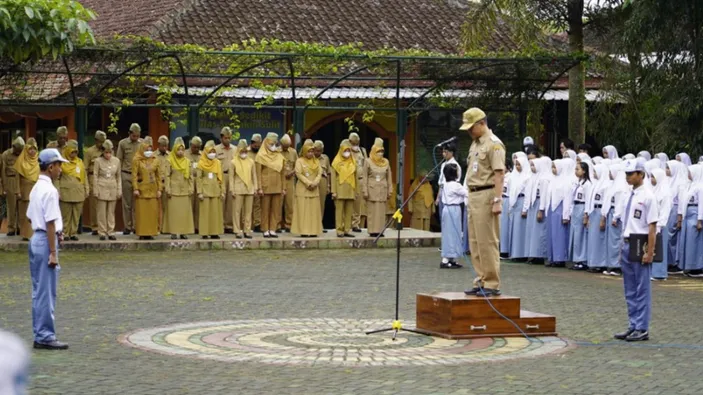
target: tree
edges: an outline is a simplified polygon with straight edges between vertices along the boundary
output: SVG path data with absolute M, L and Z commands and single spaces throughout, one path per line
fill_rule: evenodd
M 603 11 L 620 3 L 620 0 L 597 0 L 585 2 L 584 0 L 481 0 L 480 5 L 470 11 L 463 32 L 464 45 L 471 49 L 477 49 L 490 37 L 498 24 L 505 24 L 511 26 L 514 40 L 521 46 L 542 45 L 549 45 L 548 32 L 566 32 L 568 36 L 568 48 L 571 53 L 579 54 L 584 52 L 584 27 L 595 22 L 604 23 Z M 585 142 L 586 111 L 585 98 L 585 63 L 582 62 L 569 70 L 569 137 L 577 143 Z
M 36 61 L 50 54 L 54 59 L 63 54 L 72 52 L 75 47 L 96 43 L 93 34 L 87 22 L 95 18 L 95 14 L 81 5 L 78 1 L 64 0 L 0 0 L 0 28 L 2 32 L 0 36 L 0 58 L 8 58 L 16 64 L 28 61 Z

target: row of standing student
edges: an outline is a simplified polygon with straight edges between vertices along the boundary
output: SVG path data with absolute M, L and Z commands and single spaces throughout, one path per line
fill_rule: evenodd
M 547 266 L 562 267 L 567 262 L 574 262 L 572 269 L 602 273 L 616 276 L 620 275 L 620 248 L 622 241 L 622 217 L 631 188 L 626 182 L 623 162 L 612 145 L 603 149 L 603 157 L 590 158 L 587 154 L 568 150 L 562 159 L 552 160 L 539 154 L 536 150 L 515 153 L 512 157 L 513 169 L 506 177 L 503 193 L 504 197 L 501 233 L 501 252 L 505 257 L 532 262 L 544 261 Z M 660 216 L 657 228 L 665 248 L 664 261 L 653 265 L 652 279 L 662 280 L 667 278 L 667 273 L 682 273 L 694 277 L 703 277 L 703 226 L 703 164 L 691 164 L 689 155 L 680 152 L 673 161 L 661 153 L 652 158 L 645 150 L 636 157 L 629 153 L 623 159 L 635 159 L 644 162 L 646 173 L 645 187 L 652 188 L 657 199 Z

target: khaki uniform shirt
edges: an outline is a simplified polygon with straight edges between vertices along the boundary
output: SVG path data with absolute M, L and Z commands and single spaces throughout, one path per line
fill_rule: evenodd
M 232 192 L 236 195 L 253 195 L 258 189 L 258 184 L 256 168 L 255 164 L 251 158 L 247 158 L 246 160 L 251 162 L 251 175 L 252 183 L 251 187 L 247 187 L 238 174 L 234 165 L 231 166 L 232 169 L 229 175 L 229 185 L 231 186 Z
M 144 161 L 137 161 L 132 164 L 132 182 L 133 190 L 138 190 L 140 193 L 139 198 L 157 198 L 157 192 L 162 191 L 162 177 L 160 171 L 160 165 L 158 160 L 148 160 Z
M 14 155 L 12 147 L 4 152 L 0 157 L 0 182 L 1 186 L 0 191 L 4 191 L 8 194 L 12 193 L 14 194 L 19 193 L 19 185 L 17 177 L 17 173 L 14 167 L 16 161 L 19 155 Z
M 290 189 L 291 187 L 291 183 L 295 181 L 296 176 L 295 172 L 296 162 L 298 158 L 297 152 L 294 149 L 290 148 L 286 151 L 281 151 L 284 158 L 284 175 L 288 176 L 287 175 L 291 173 L 295 173 L 290 178 L 285 178 L 288 185 L 287 188 Z
M 377 202 L 386 202 L 393 190 L 392 185 L 392 176 L 390 166 L 383 167 L 379 167 L 369 160 L 366 164 L 363 177 L 364 181 L 364 185 L 363 187 L 368 201 Z
M 95 145 L 88 148 L 84 151 L 83 160 L 87 171 L 89 175 L 93 175 L 93 165 L 95 160 L 102 155 L 102 150 Z
M 163 155 L 157 148 L 155 155 L 159 164 L 160 173 L 162 178 L 162 187 L 165 191 L 165 180 L 168 174 L 170 166 L 168 159 L 170 152 L 167 150 Z
M 143 140 L 139 139 L 135 142 L 132 142 L 129 137 L 127 137 L 119 142 L 116 156 L 120 161 L 122 166 L 121 170 L 127 172 L 132 172 L 133 159 L 141 144 Z
M 177 170 L 173 170 L 169 162 L 167 160 L 165 171 L 166 171 L 165 182 L 165 192 L 171 196 L 191 196 L 194 192 L 194 179 L 196 172 L 191 168 L 189 179 L 185 179 L 183 173 Z
M 340 185 L 337 180 L 338 176 L 337 172 L 333 169 L 331 169 L 331 188 L 332 194 L 336 194 L 336 199 L 344 200 L 348 199 L 355 200 L 355 191 L 350 184 L 344 183 Z M 359 183 L 358 179 L 356 183 Z
M 361 191 L 363 187 L 364 183 L 364 171 L 366 164 L 368 160 L 368 156 L 365 148 L 361 147 L 358 152 L 351 150 L 351 152 L 356 162 L 357 168 L 356 174 L 358 178 L 357 181 L 357 191 Z
M 285 178 L 284 176 L 285 166 L 279 173 L 270 168 L 259 163 L 256 163 L 256 169 L 257 179 L 259 182 L 259 187 L 263 192 L 265 194 L 281 194 L 285 184 Z
M 318 166 L 318 168 L 314 170 L 311 169 L 305 164 L 303 159 L 296 160 L 295 171 L 298 181 L 298 182 L 295 188 L 295 197 L 319 197 L 319 184 L 322 178 L 321 176 L 322 168 Z M 315 187 L 311 190 L 307 187 L 311 185 Z
M 489 130 L 484 135 L 479 138 L 474 140 L 471 145 L 467 162 L 469 166 L 466 177 L 468 181 L 466 183 L 470 188 L 475 187 L 491 186 L 494 185 L 494 172 L 498 170 L 505 170 L 505 160 L 506 158 L 505 147 L 501 140 Z
M 82 184 L 76 176 L 78 174 L 69 174 L 63 171 L 55 184 L 59 192 L 60 201 L 75 203 L 84 201 L 89 195 L 89 187 L 90 177 L 86 174 L 83 175 L 84 178 Z M 84 171 L 77 167 L 77 171 Z
M 193 154 L 190 149 L 187 149 L 185 153 L 185 157 L 189 159 L 191 162 L 191 177 L 194 178 L 196 174 L 198 163 L 200 159 L 201 153 L 199 150 L 198 154 Z M 195 185 L 194 195 L 195 194 L 197 194 L 197 185 Z
M 225 148 L 223 144 L 218 144 L 215 148 L 218 160 L 220 160 L 223 172 L 226 178 L 230 171 L 232 167 L 232 163 L 231 163 L 234 158 L 237 151 L 237 147 L 231 144 L 230 144 L 229 148 Z
M 196 169 L 196 186 L 198 193 L 203 195 L 206 198 L 215 198 L 224 196 L 224 177 L 222 185 L 219 181 L 216 174 L 212 174 L 212 176 L 210 176 L 211 173 L 203 171 L 202 169 Z
M 92 172 L 93 172 L 92 180 L 93 188 L 93 193 L 98 200 L 107 201 L 116 201 L 121 194 L 122 188 L 121 165 L 119 159 L 113 156 L 109 161 L 101 156 L 94 160 Z

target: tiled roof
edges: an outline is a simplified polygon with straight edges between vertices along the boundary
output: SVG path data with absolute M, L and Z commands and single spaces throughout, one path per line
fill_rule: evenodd
M 217 49 L 252 38 L 261 39 L 277 39 L 282 41 L 315 42 L 335 45 L 361 42 L 367 50 L 388 47 L 398 49 L 421 49 L 443 53 L 459 53 L 461 29 L 470 6 L 466 0 L 358 0 L 346 1 L 324 0 L 183 0 L 83 0 L 84 5 L 97 11 L 99 15 L 92 25 L 97 35 L 104 36 L 116 33 L 146 35 L 170 44 L 191 43 Z M 488 46 L 492 50 L 516 49 L 516 44 L 508 38 L 506 27 L 500 26 Z

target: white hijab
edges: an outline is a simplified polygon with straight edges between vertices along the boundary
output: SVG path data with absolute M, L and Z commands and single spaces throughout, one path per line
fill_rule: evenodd
M 617 151 L 617 150 L 614 146 L 610 145 L 603 147 L 603 149 L 607 154 L 607 158 L 604 154 L 604 159 L 618 159 L 619 157 Z
M 568 149 L 570 150 L 565 151 L 565 155 L 564 158 L 569 158 L 574 161 L 576 160 L 577 154 L 574 150 Z
M 666 162 L 670 161 L 669 160 L 669 158 L 667 154 L 665 153 L 658 153 L 654 156 L 657 158 L 661 161 L 662 170 L 663 168 L 664 170 L 666 166 Z
M 629 153 L 623 156 L 624 161 L 625 160 L 632 160 L 636 159 L 635 155 L 631 153 Z
M 517 171 L 515 165 L 513 170 L 518 172 L 515 175 L 511 176 L 509 195 L 509 206 L 513 208 L 518 199 L 519 194 L 524 194 L 528 184 L 533 175 L 530 168 L 529 161 L 526 155 L 516 157 L 516 163 L 519 163 L 521 167 L 521 171 Z
M 546 180 L 548 181 L 553 179 L 551 168 L 552 160 L 548 157 L 545 156 L 531 160 L 534 165 L 536 172 L 530 179 L 530 187 L 529 192 L 530 198 L 529 205 L 532 206 L 536 200 L 540 182 Z M 541 198 L 545 197 L 545 191 L 541 191 Z
M 591 180 L 595 179 L 593 174 L 594 170 L 594 165 L 589 155 L 584 153 L 580 153 L 579 155 L 578 153 L 578 157 L 582 163 L 586 163 L 588 166 L 589 179 Z
M 652 187 L 653 192 L 658 201 L 661 201 L 666 198 L 670 199 L 671 198 L 670 179 L 666 174 L 665 170 L 660 168 L 656 168 L 652 170 L 652 175 L 656 180 L 656 185 Z M 666 213 L 666 214 L 668 218 L 668 213 Z
M 640 151 L 637 155 L 638 157 L 642 157 L 643 158 L 647 161 L 651 160 L 652 159 L 651 154 L 647 151 Z
M 683 163 L 676 160 L 671 160 L 666 162 L 671 174 L 670 179 L 671 179 L 669 187 L 673 197 L 678 197 L 683 191 L 687 190 L 690 183 L 688 176 L 688 170 L 687 166 Z
M 703 187 L 703 165 L 695 164 L 688 168 L 691 174 L 692 180 L 688 189 L 685 195 L 684 201 L 687 205 L 692 196 L 698 193 Z
M 683 163 L 687 166 L 691 166 L 692 164 L 692 162 L 689 155 L 687 153 L 683 152 L 676 154 L 676 159 Z
M 593 187 L 591 191 L 591 196 L 588 200 L 590 204 L 588 206 L 586 211 L 589 215 L 594 209 L 595 201 L 595 195 L 600 193 L 601 197 L 601 204 L 604 204 L 604 197 L 608 189 L 612 183 L 609 176 L 609 167 L 605 164 L 596 164 L 594 168 L 594 176 L 597 178 L 592 180 Z
M 613 177 L 613 181 L 610 187 L 607 189 L 603 203 L 602 213 L 607 214 L 609 210 L 613 207 L 612 198 L 619 192 L 626 192 L 630 190 L 630 187 L 627 183 L 624 170 L 624 166 L 622 163 L 618 163 L 611 166 L 609 170 L 609 174 Z
M 660 169 L 662 168 L 660 159 L 656 158 L 649 160 L 645 163 L 645 169 L 648 176 L 652 175 L 652 170 L 656 169 Z
M 609 160 L 604 158 L 600 156 L 596 156 L 592 158 L 593 163 L 597 165 L 603 163 L 604 160 Z
M 569 158 L 560 159 L 554 160 L 552 164 L 556 169 L 557 174 L 556 175 L 550 186 L 550 192 L 549 196 L 550 202 L 549 206 L 551 211 L 555 211 L 558 206 L 567 198 L 572 189 L 573 183 L 574 161 Z

